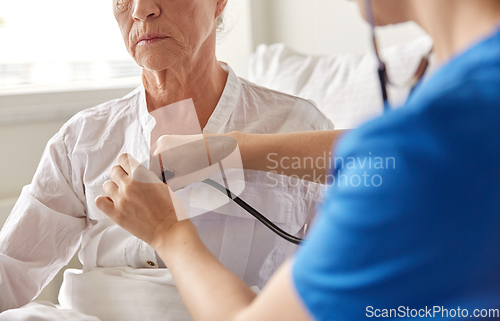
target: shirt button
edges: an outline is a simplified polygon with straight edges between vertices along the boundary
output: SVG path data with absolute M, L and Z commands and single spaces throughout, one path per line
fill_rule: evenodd
M 147 264 L 152 267 L 156 266 L 155 265 L 155 263 L 151 261 L 147 261 Z

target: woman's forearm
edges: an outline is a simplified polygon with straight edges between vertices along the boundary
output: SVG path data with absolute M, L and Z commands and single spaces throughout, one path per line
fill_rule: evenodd
M 199 321 L 224 321 L 235 320 L 238 314 L 249 306 L 256 296 L 245 283 L 225 268 L 211 253 L 202 242 L 194 226 L 189 219 L 175 224 L 170 231 L 158 240 L 154 246 L 174 277 L 176 284 L 185 303 L 194 320 Z
M 237 140 L 241 150 L 243 166 L 246 169 L 265 171 L 288 176 L 293 176 L 304 180 L 325 183 L 327 174 L 330 168 L 332 146 L 345 131 L 339 130 L 335 131 L 322 131 L 302 132 L 278 134 L 250 134 L 234 132 L 235 133 L 228 134 Z

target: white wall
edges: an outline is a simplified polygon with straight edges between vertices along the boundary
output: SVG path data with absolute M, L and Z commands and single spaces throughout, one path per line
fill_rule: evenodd
M 224 17 L 225 21 L 225 26 L 224 30 L 219 36 L 217 44 L 217 56 L 219 60 L 228 62 L 237 74 L 243 77 L 247 76 L 247 64 L 249 56 L 252 50 L 252 34 L 251 21 L 250 0 L 229 0 Z
M 371 49 L 369 28 L 366 22 L 362 19 L 356 2 L 345 0 L 252 0 L 253 42 L 254 46 L 260 43 L 271 43 L 282 42 L 299 51 L 310 54 L 332 54 L 341 53 L 364 52 Z M 422 30 L 414 24 L 410 23 L 402 26 L 392 27 L 386 27 L 380 32 L 381 42 L 385 46 L 412 39 L 423 34 Z

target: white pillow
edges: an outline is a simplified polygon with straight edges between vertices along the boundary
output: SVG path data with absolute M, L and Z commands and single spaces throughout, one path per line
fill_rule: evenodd
M 355 128 L 365 121 L 381 114 L 383 110 L 383 105 L 377 71 L 377 64 L 374 53 L 325 55 L 305 55 L 288 48 L 283 44 L 260 45 L 250 59 L 249 70 L 249 80 L 259 85 L 314 101 L 318 106 L 332 121 L 337 129 L 346 129 Z M 381 53 L 382 58 L 386 63 L 389 77 L 392 83 L 403 84 L 414 75 L 423 57 L 431 50 L 433 43 L 431 37 L 425 36 L 415 40 L 386 48 Z M 405 102 L 411 88 L 400 88 L 393 86 L 389 86 L 388 91 L 390 101 L 392 106 L 398 106 Z

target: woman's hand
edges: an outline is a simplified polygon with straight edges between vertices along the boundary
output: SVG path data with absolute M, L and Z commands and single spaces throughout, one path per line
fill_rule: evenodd
M 159 180 L 156 175 L 127 154 L 121 154 L 118 159 L 119 164 L 111 168 L 110 173 L 112 180 L 104 183 L 103 189 L 107 196 L 101 196 L 96 199 L 96 206 L 116 223 L 137 237 L 143 240 L 155 248 L 162 238 L 166 236 L 174 225 L 180 221 L 188 218 L 186 212 L 181 203 L 170 188 Z

